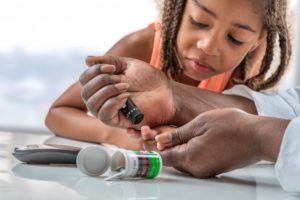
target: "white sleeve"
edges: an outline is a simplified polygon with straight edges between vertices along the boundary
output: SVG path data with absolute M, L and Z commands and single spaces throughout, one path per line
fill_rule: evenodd
M 243 85 L 239 85 L 223 92 L 223 94 L 241 96 L 253 100 L 255 104 L 259 116 L 267 116 L 285 119 L 292 119 L 300 115 L 300 88 L 294 88 L 284 91 L 280 91 L 276 93 L 268 93 L 256 92 Z
M 297 117 L 290 122 L 285 132 L 276 164 L 275 165 L 275 172 L 278 179 L 281 185 L 286 191 L 295 192 L 300 192 L 300 117 Z
M 289 124 L 286 130 L 281 144 L 280 151 L 277 161 L 275 165 L 275 172 L 278 180 L 283 188 L 287 191 L 296 192 L 300 192 L 300 88 L 295 88 L 284 91 L 271 94 L 272 93 L 261 93 L 253 91 L 245 86 L 237 86 L 233 88 L 224 92 L 224 94 L 242 96 L 246 98 L 250 99 L 254 101 L 259 115 L 263 116 L 278 117 L 276 118 L 288 119 L 292 120 Z

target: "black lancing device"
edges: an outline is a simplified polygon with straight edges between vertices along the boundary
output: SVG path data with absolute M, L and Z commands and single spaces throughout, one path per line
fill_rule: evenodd
M 120 110 L 127 119 L 133 124 L 138 124 L 143 120 L 144 116 L 144 115 L 138 108 L 134 103 L 130 97 L 128 97 L 126 102 L 122 108 Z

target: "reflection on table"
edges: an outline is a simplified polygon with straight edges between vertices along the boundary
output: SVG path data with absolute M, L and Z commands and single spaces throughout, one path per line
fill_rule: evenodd
M 11 153 L 15 147 L 27 144 L 55 143 L 83 147 L 91 144 L 59 138 L 48 135 L 13 133 L 0 132 L 0 199 L 14 200 L 15 199 L 28 199 L 32 200 L 37 199 L 97 199 L 114 200 L 129 199 L 201 199 L 259 199 L 299 199 L 300 197 L 283 191 L 277 181 L 274 174 L 273 165 L 265 164 L 255 165 L 223 174 L 215 178 L 205 180 L 197 179 L 181 173 L 171 168 L 164 167 L 162 173 L 154 180 L 126 180 L 104 181 L 103 179 L 108 176 L 108 172 L 101 176 L 97 177 L 89 177 L 83 174 L 77 169 L 75 165 L 30 165 L 21 163 L 13 158 Z

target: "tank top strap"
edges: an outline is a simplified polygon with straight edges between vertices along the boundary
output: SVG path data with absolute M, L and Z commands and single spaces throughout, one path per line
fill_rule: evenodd
M 161 41 L 161 20 L 157 20 L 149 25 L 148 27 L 154 29 L 155 31 L 155 33 L 153 47 L 152 53 L 150 61 L 150 65 L 151 65 L 157 68 L 160 68 L 160 59 Z

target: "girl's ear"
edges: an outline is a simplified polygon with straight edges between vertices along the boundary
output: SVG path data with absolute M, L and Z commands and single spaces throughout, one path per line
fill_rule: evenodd
M 254 44 L 250 50 L 250 52 L 252 52 L 259 46 L 263 43 L 266 42 L 267 35 L 267 31 L 265 30 L 263 30 L 260 35 L 258 39 L 255 44 Z
M 247 70 L 248 68 L 247 77 L 249 78 L 254 76 L 258 74 L 262 64 L 264 58 L 266 53 L 267 45 L 267 39 L 266 41 L 267 36 L 266 31 L 264 35 L 263 33 L 259 39 L 258 38 L 257 45 L 256 43 L 249 53 L 249 56 L 247 62 Z

